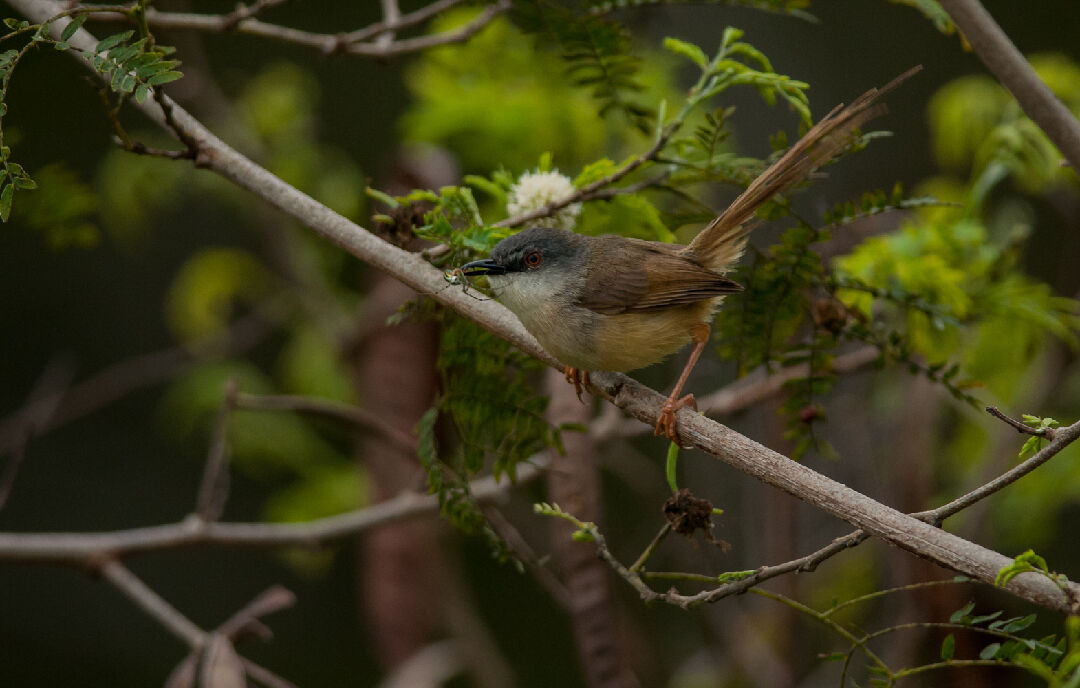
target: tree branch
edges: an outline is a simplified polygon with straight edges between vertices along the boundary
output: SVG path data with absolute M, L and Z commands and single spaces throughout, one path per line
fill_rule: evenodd
M 234 355 L 246 351 L 262 340 L 270 329 L 269 322 L 281 303 L 271 302 L 259 308 L 253 313 L 237 320 L 223 333 L 195 346 L 177 346 L 138 356 L 116 363 L 84 381 L 62 390 L 57 390 L 41 403 L 57 404 L 55 411 L 46 418 L 43 425 L 35 425 L 35 434 L 41 434 L 55 429 L 105 406 L 135 390 L 165 381 L 197 362 L 201 354 Z M 0 422 L 0 454 L 11 451 L 21 442 L 23 410 Z
M 1024 111 L 1047 135 L 1075 170 L 1080 171 L 1080 122 L 1039 77 L 1021 53 L 978 0 L 939 0 L 941 4 L 981 60 L 994 75 L 1014 96 Z
M 882 504 L 685 408 L 679 411 L 680 444 L 700 448 L 741 471 L 917 555 L 991 584 L 999 571 L 1013 560 L 946 532 Z M 192 116 L 163 96 L 162 100 L 171 105 L 173 121 L 199 149 L 198 162 L 298 219 L 323 237 L 443 305 L 454 310 L 548 364 L 562 369 L 562 365 L 546 352 L 507 309 L 497 303 L 469 298 L 462 290 L 445 288 L 443 274 L 418 256 L 388 244 L 263 169 L 221 141 Z M 643 422 L 653 425 L 665 400 L 662 395 L 619 373 L 596 373 L 591 379 L 601 395 Z M 1026 573 L 1013 578 L 1004 589 L 1037 604 L 1064 611 L 1067 607 L 1056 584 L 1036 574 Z M 10 0 L 11 5 L 36 21 L 47 20 L 63 8 L 54 0 Z M 166 122 L 158 102 L 149 99 L 137 107 L 161 125 Z M 68 41 L 74 46 L 92 50 L 97 42 L 82 28 Z M 263 538 L 245 537 L 242 527 L 232 540 L 236 544 L 251 544 Z M 68 22 L 64 18 L 53 23 L 53 31 L 60 32 Z M 290 528 L 286 526 L 255 526 L 261 528 Z M 81 60 L 77 50 L 67 53 Z M 224 524 L 210 524 L 207 528 L 220 528 Z
M 809 365 L 805 363 L 783 369 L 771 375 L 763 367 L 711 393 L 700 397 L 697 403 L 700 412 L 712 418 L 729 415 L 746 409 L 781 392 L 788 381 L 809 375 Z M 633 419 L 624 417 L 615 407 L 608 407 L 599 418 L 590 425 L 589 432 L 599 441 L 636 436 L 648 433 L 650 429 Z M 840 374 L 854 372 L 879 359 L 881 354 L 876 347 L 868 346 L 837 356 L 832 363 L 831 371 Z
M 107 532 L 85 533 L 0 533 L 0 561 L 29 562 L 45 562 L 74 565 L 91 565 L 103 557 L 122 558 L 135 553 L 199 545 L 262 547 L 314 547 L 331 540 L 347 538 L 380 525 L 438 512 L 438 496 L 406 492 L 386 501 L 353 511 L 304 523 L 267 523 L 209 522 L 195 517 L 177 523 Z M 491 477 L 472 482 L 470 489 L 476 500 L 483 503 L 500 500 L 512 486 L 508 483 L 499 484 Z M 546 465 L 545 459 L 539 457 L 534 461 L 520 467 L 517 474 L 517 484 L 527 483 L 540 475 Z
M 406 451 L 415 452 L 417 447 L 417 438 L 384 422 L 377 416 L 357 406 L 311 397 L 287 395 L 262 395 L 240 392 L 235 399 L 237 407 L 252 410 L 290 411 L 326 417 L 353 425 L 358 428 L 379 434 L 393 442 Z
M 113 559 L 105 562 L 100 568 L 101 575 L 129 598 L 139 607 L 194 650 L 201 650 L 207 635 L 196 625 L 144 583 L 119 561 Z
M 231 379 L 226 382 L 223 401 L 216 422 L 208 453 L 201 484 L 198 492 L 194 514 L 199 518 L 206 521 L 215 521 L 221 517 L 228 495 L 229 476 L 228 472 L 229 456 L 228 433 L 229 420 L 236 405 L 236 397 L 238 389 L 237 379 Z
M 1022 434 L 1027 434 L 1045 438 L 1049 440 L 1053 439 L 1055 432 L 1053 428 L 1038 428 L 1029 426 L 1006 415 L 996 407 L 989 406 L 984 409 L 992 415 L 998 418 L 1015 429 Z
M 398 30 L 413 26 L 461 2 L 461 0 L 443 0 L 391 20 L 388 15 L 383 21 L 349 33 L 331 34 L 308 31 L 261 21 L 254 16 L 264 8 L 279 4 L 284 0 L 262 0 L 226 14 L 211 14 L 170 12 L 149 8 L 145 14 L 147 24 L 154 29 L 194 30 L 208 32 L 246 34 L 317 49 L 325 54 L 345 54 L 381 58 L 388 58 L 419 51 L 442 45 L 464 42 L 480 31 L 498 16 L 508 11 L 511 5 L 510 0 L 500 0 L 487 6 L 474 18 L 460 27 L 441 33 L 395 40 L 392 35 Z M 95 11 L 89 15 L 90 19 L 108 21 L 127 21 L 131 19 L 126 12 Z M 99 6 L 86 4 L 75 8 L 103 9 Z

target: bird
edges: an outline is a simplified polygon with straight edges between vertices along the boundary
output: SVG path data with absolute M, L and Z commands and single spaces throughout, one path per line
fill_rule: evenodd
M 499 241 L 486 259 L 469 262 L 459 269 L 465 277 L 486 276 L 494 296 L 518 317 L 524 327 L 564 365 L 566 380 L 574 385 L 580 398 L 582 385 L 589 385 L 589 371 L 629 372 L 652 365 L 692 343 L 690 356 L 657 418 L 654 434 L 679 442 L 676 412 L 685 407 L 697 408 L 694 395 L 679 396 L 710 337 L 712 317 L 726 295 L 740 291 L 743 287 L 726 276 L 743 252 L 758 210 L 770 200 L 794 187 L 856 140 L 860 126 L 887 111 L 879 98 L 922 68 L 918 65 L 882 87 L 869 90 L 846 106 L 838 105 L 811 128 L 686 245 L 636 239 L 614 234 L 589 236 L 553 227 L 531 227 Z

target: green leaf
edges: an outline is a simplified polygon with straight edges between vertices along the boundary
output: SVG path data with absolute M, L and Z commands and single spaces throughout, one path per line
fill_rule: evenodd
M 149 92 L 150 87 L 146 84 L 140 84 L 135 90 L 134 96 L 137 103 L 143 103 L 147 99 Z
M 666 37 L 663 43 L 665 49 L 688 58 L 704 70 L 708 63 L 708 59 L 702 49 L 696 45 L 671 37 Z
M 73 18 L 71 22 L 63 29 L 60 38 L 62 42 L 66 42 L 74 35 L 87 19 L 88 14 L 82 14 Z
M 127 40 L 133 36 L 134 32 L 132 29 L 124 32 L 112 35 L 100 41 L 95 48 L 95 53 L 102 53 Z
M 950 618 L 950 623 L 960 623 L 968 616 L 975 606 L 974 602 L 969 602 L 968 604 L 953 613 Z
M 183 76 L 182 72 L 174 71 L 167 71 L 153 76 L 147 81 L 151 85 L 159 85 L 175 81 Z
M 1031 614 L 1018 620 L 1007 623 L 1002 630 L 1008 633 L 1015 633 L 1024 630 L 1033 624 L 1037 619 L 1037 614 Z
M 10 215 L 14 190 L 14 186 L 9 183 L 4 185 L 3 189 L 0 192 L 0 220 L 7 222 Z
M 1001 643 L 992 643 L 986 646 L 980 653 L 980 659 L 987 660 L 994 659 L 1001 647 Z
M 142 65 L 136 67 L 136 75 L 141 79 L 145 79 L 155 75 L 172 69 L 180 63 L 174 60 L 161 60 Z
M 953 658 L 955 650 L 955 639 L 954 635 L 950 633 L 944 640 L 941 647 L 940 655 L 943 660 L 948 661 Z
M 673 493 L 678 492 L 676 476 L 677 462 L 680 446 L 676 443 L 672 441 L 669 446 L 667 454 L 665 472 L 667 481 L 670 488 Z

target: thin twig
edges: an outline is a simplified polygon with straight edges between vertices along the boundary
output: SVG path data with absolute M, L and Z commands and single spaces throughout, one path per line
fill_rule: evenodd
M 990 405 L 984 409 L 992 415 L 998 418 L 1015 429 L 1022 434 L 1027 434 L 1042 437 L 1048 440 L 1052 440 L 1054 436 L 1054 428 L 1038 428 L 1027 425 L 1006 415 L 996 407 Z
M 366 40 L 384 33 L 397 31 L 414 26 L 462 2 L 462 0 L 439 0 L 412 12 L 402 15 L 393 23 L 385 21 L 372 24 L 367 27 L 348 33 L 343 36 L 347 42 L 358 42 Z
M 222 16 L 222 29 L 225 31 L 231 31 L 240 21 L 254 17 L 265 9 L 280 5 L 288 0 L 258 0 L 250 5 L 240 5 L 233 11 Z
M 1046 446 L 1024 461 L 1005 473 L 958 498 L 933 510 L 921 512 L 912 515 L 933 524 L 939 524 L 946 518 L 997 492 L 1036 469 L 1080 437 L 1080 420 L 1072 425 L 1055 429 L 1054 437 Z
M 176 346 L 130 358 L 112 365 L 84 381 L 64 390 L 56 390 L 48 399 L 49 404 L 57 404 L 56 410 L 37 427 L 36 434 L 52 431 L 62 426 L 110 404 L 136 390 L 166 381 L 199 361 L 201 355 L 232 355 L 245 352 L 263 340 L 270 331 L 270 322 L 276 319 L 282 302 L 274 301 L 257 308 L 255 312 L 239 319 L 220 334 L 195 345 Z M 23 422 L 19 411 L 0 422 L 0 454 L 13 450 L 21 441 Z
M 138 606 L 178 638 L 195 650 L 202 649 L 207 636 L 200 628 L 145 584 L 118 560 L 110 559 L 100 566 L 101 575 L 127 596 Z
M 236 406 L 236 400 L 238 389 L 238 381 L 234 378 L 226 382 L 223 401 L 220 409 L 211 440 L 202 480 L 198 493 L 194 515 L 205 521 L 215 521 L 221 517 L 228 494 L 229 477 L 228 470 L 229 458 L 228 431 L 229 421 L 233 410 Z
M 22 408 L 11 422 L 13 429 L 7 430 L 8 423 L 0 425 L 0 429 L 11 432 L 15 442 L 8 449 L 10 455 L 0 476 L 0 509 L 6 504 L 27 451 L 30 440 L 41 434 L 52 420 L 74 373 L 74 367 L 66 357 L 62 357 L 48 365 L 39 377 Z M 0 456 L 4 453 L 5 447 L 0 443 Z
M 410 453 L 415 452 L 417 447 L 417 438 L 385 422 L 376 415 L 356 406 L 318 398 L 289 395 L 263 395 L 241 392 L 236 395 L 236 403 L 239 408 L 254 410 L 290 411 L 328 417 L 383 436 Z
M 1080 122 L 1041 79 L 1010 39 L 978 0 L 941 0 L 941 4 L 978 56 L 999 81 L 1011 92 L 1024 111 L 1046 134 L 1075 169 L 1080 170 Z
M 195 155 L 193 151 L 187 148 L 180 150 L 162 149 L 148 146 L 140 142 L 124 138 L 116 134 L 113 138 L 114 143 L 125 151 L 135 154 L 174 160 L 189 159 L 194 159 Z
M 383 23 L 387 26 L 396 26 L 401 17 L 401 12 L 397 0 L 381 0 L 383 15 Z M 375 45 L 385 46 L 392 42 L 395 37 L 395 29 L 388 29 L 380 34 L 375 41 Z
M 503 539 L 513 552 L 526 566 L 536 581 L 563 610 L 569 610 L 571 606 L 570 594 L 563 582 L 541 561 L 533 549 L 518 530 L 503 514 L 500 510 L 490 505 L 485 505 L 482 510 L 489 523 L 498 536 Z
M 145 14 L 147 24 L 154 29 L 173 29 L 245 34 L 314 48 L 328 55 L 348 54 L 380 58 L 388 58 L 450 44 L 465 42 L 510 8 L 510 0 L 500 0 L 488 6 L 470 21 L 459 27 L 442 33 L 390 41 L 380 40 L 383 36 L 397 30 L 413 26 L 456 4 L 462 0 L 444 1 L 399 17 L 393 24 L 383 21 L 349 33 L 329 34 L 308 31 L 261 21 L 254 16 L 260 10 L 279 2 L 256 3 L 246 9 L 226 14 L 209 14 L 170 12 L 149 8 Z M 89 17 L 94 20 L 121 21 L 130 19 L 126 11 L 111 12 L 87 3 L 79 8 L 95 10 Z

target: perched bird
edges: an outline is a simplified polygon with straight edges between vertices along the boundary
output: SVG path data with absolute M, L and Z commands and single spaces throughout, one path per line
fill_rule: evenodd
M 697 409 L 693 395 L 679 396 L 709 338 L 711 317 L 725 295 L 743 289 L 724 275 L 742 254 L 758 208 L 795 185 L 854 141 L 858 127 L 887 110 L 877 99 L 921 68 L 917 66 L 880 89 L 871 89 L 847 106 L 837 106 L 773 163 L 722 213 L 685 246 L 623 237 L 618 235 L 587 236 L 561 229 L 529 228 L 498 242 L 487 259 L 468 263 L 460 269 L 465 276 L 486 275 L 497 299 L 510 309 L 545 348 L 566 366 L 566 377 L 580 392 L 582 383 L 588 385 L 588 371 L 630 371 L 654 364 L 693 341 L 692 352 L 656 423 L 655 432 L 677 442 L 676 412 L 687 405 Z

